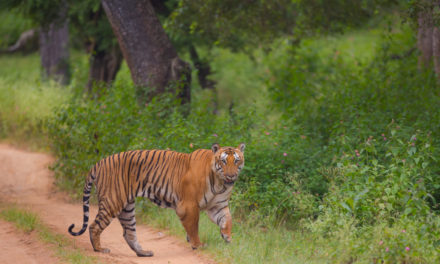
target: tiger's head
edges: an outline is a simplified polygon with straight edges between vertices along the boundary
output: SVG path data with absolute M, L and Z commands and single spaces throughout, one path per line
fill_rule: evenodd
M 244 165 L 244 154 L 245 144 L 241 143 L 237 148 L 231 147 L 220 147 L 218 143 L 214 143 L 211 148 L 214 154 L 214 158 L 212 164 L 212 169 L 215 174 L 223 181 L 225 185 L 233 185 L 237 179 L 240 172 Z

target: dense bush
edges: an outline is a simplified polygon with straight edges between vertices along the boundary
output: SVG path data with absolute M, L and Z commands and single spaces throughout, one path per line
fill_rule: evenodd
M 268 86 L 275 107 L 284 113 L 283 120 L 301 127 L 306 134 L 320 145 L 324 153 L 318 167 L 328 183 L 328 188 L 319 204 L 318 218 L 304 226 L 317 235 L 323 235 L 325 241 L 339 241 L 343 246 L 333 244 L 334 255 L 340 261 L 352 262 L 358 260 L 354 257 L 369 253 L 368 260 L 375 262 L 385 261 L 391 263 L 401 262 L 408 263 L 429 262 L 440 257 L 435 254 L 438 249 L 438 202 L 440 198 L 439 156 L 440 148 L 439 136 L 440 98 L 436 77 L 429 71 L 420 71 L 417 66 L 417 54 L 397 57 L 416 43 L 405 31 L 389 35 L 378 51 L 374 60 L 369 63 L 344 60 L 338 57 L 338 51 L 324 60 L 317 52 L 306 45 L 292 51 L 288 49 L 284 54 L 289 54 L 282 62 L 272 65 Z

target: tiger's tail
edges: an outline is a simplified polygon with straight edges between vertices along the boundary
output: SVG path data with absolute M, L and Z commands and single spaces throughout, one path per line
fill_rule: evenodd
M 95 168 L 95 166 L 89 173 L 88 178 L 87 176 L 86 182 L 84 187 L 83 202 L 83 214 L 84 212 L 83 221 L 83 225 L 80 231 L 78 232 L 74 232 L 72 231 L 75 225 L 73 223 L 68 229 L 68 231 L 71 235 L 76 236 L 82 235 L 86 230 L 88 225 L 89 215 L 89 203 L 90 195 L 93 183 L 95 179 L 95 173 L 94 175 Z

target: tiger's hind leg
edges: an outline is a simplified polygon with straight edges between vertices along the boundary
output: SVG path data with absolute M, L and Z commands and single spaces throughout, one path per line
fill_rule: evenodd
M 113 219 L 113 216 L 109 215 L 107 210 L 103 208 L 103 204 L 99 204 L 99 211 L 96 217 L 94 222 L 89 226 L 90 239 L 93 247 L 95 251 L 103 253 L 108 253 L 111 251 L 107 248 L 102 248 L 100 242 L 100 236 L 103 230 L 110 224 Z
M 127 205 L 122 211 L 119 215 L 118 218 L 122 226 L 124 231 L 123 235 L 126 241 L 132 250 L 136 252 L 137 256 L 142 257 L 150 257 L 154 255 L 152 251 L 144 251 L 138 242 L 136 232 L 135 206 L 135 201 L 130 201 Z

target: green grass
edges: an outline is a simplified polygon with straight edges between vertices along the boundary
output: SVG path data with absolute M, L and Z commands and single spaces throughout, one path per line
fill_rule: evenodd
M 70 87 L 62 87 L 58 84 L 51 81 L 43 82 L 40 77 L 40 60 L 38 54 L 32 54 L 27 56 L 16 55 L 12 56 L 0 56 L 0 97 L 0 138 L 5 139 L 10 142 L 35 149 L 47 149 L 48 141 L 45 135 L 44 128 L 44 120 L 53 115 L 53 109 L 65 103 L 69 97 L 70 91 Z
M 37 233 L 38 239 L 47 244 L 53 249 L 53 254 L 59 257 L 68 263 L 98 263 L 97 258 L 84 255 L 84 254 L 81 250 L 74 248 L 73 242 L 62 235 L 54 233 L 39 219 L 37 215 L 33 213 L 14 206 L 9 206 L 0 210 L 0 218 L 1 218 L 9 222 L 13 222 L 18 229 L 28 233 L 33 231 Z
M 337 35 L 325 36 L 310 40 L 306 40 L 304 44 L 310 46 L 310 48 L 318 51 L 318 55 L 323 58 L 333 57 L 340 57 L 347 61 L 354 61 L 367 62 L 373 58 L 378 47 L 381 41 L 381 35 L 383 30 L 375 28 L 377 29 L 366 29 L 352 32 L 342 35 Z
M 202 242 L 208 245 L 200 250 L 221 263 L 324 263 L 329 260 L 329 253 L 333 249 L 324 243 L 329 243 L 328 239 L 319 245 L 317 240 L 312 233 L 299 230 L 290 230 L 282 226 L 274 226 L 271 219 L 263 219 L 262 216 L 255 214 L 248 215 L 243 221 L 238 218 L 233 218 L 233 241 L 230 243 L 225 243 L 221 237 L 218 226 L 211 222 L 205 213 L 203 212 L 200 219 L 199 226 L 199 235 Z M 162 209 L 150 204 L 145 204 L 141 213 L 139 213 L 137 218 L 139 223 L 147 224 L 156 228 L 164 230 L 169 234 L 178 236 L 183 241 L 185 241 L 186 235 L 184 229 L 174 211 Z
M 352 217 L 344 217 L 334 226 L 334 230 L 330 230 L 328 236 L 321 236 L 319 230 L 326 220 L 325 218 L 317 222 L 305 220 L 292 230 L 280 225 L 274 225 L 271 219 L 252 213 L 242 220 L 238 217 L 233 217 L 233 239 L 231 243 L 225 243 L 220 235 L 218 227 L 209 220 L 207 216 L 203 211 L 199 224 L 199 235 L 202 243 L 207 243 L 206 247 L 199 249 L 220 263 L 237 263 L 241 264 L 262 263 L 370 263 L 375 259 L 383 260 L 387 263 L 436 263 L 440 257 L 440 252 L 436 245 L 431 244 L 430 240 L 419 230 L 424 223 L 406 219 L 396 219 L 396 223 L 389 225 L 385 223 L 379 223 L 366 227 L 360 228 Z M 150 203 L 142 205 L 143 211 L 137 215 L 138 223 L 146 224 L 162 230 L 185 241 L 186 235 L 184 229 L 174 211 L 160 208 Z M 403 255 L 398 261 L 390 255 L 397 253 Z M 434 221 L 440 221 L 437 216 Z M 406 247 L 411 249 L 406 253 Z M 415 252 L 410 256 L 411 251 Z
M 26 211 L 20 210 L 17 208 L 11 208 L 0 211 L 0 217 L 9 222 L 13 222 L 17 228 L 23 231 L 28 233 L 36 229 L 39 224 L 38 222 L 38 218 L 36 215 Z

